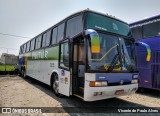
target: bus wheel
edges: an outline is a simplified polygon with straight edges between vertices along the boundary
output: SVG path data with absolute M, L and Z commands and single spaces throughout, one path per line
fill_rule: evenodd
M 22 77 L 25 78 L 26 78 L 26 75 L 24 69 L 22 69 L 21 74 L 22 72 Z
M 61 97 L 61 94 L 59 92 L 59 83 L 58 76 L 55 72 L 53 75 L 52 84 L 52 88 L 54 92 L 54 93 L 57 97 Z

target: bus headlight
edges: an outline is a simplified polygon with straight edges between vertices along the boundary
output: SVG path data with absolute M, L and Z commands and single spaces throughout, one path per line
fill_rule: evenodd
M 138 79 L 138 76 L 140 75 L 133 75 L 133 79 Z
M 107 86 L 108 85 L 107 81 L 99 82 L 94 81 L 90 81 L 89 85 L 91 86 L 89 87 L 98 87 Z
M 131 83 L 134 84 L 138 83 L 138 79 L 133 79 Z
M 138 79 L 139 75 L 138 74 L 134 74 L 132 78 L 132 79 L 131 83 L 134 84 L 138 83 Z

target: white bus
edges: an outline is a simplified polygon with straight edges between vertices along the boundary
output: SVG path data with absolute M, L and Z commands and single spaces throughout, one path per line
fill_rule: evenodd
M 19 60 L 20 72 L 24 77 L 28 76 L 40 81 L 51 86 L 56 96 L 59 96 L 63 95 L 68 96 L 74 95 L 86 101 L 93 101 L 126 95 L 133 93 L 137 90 L 138 86 L 138 73 L 135 68 L 134 43 L 134 39 L 132 38 L 128 24 L 114 17 L 89 10 L 85 10 L 74 14 L 66 18 L 50 28 L 41 33 L 32 39 L 21 45 L 19 55 Z

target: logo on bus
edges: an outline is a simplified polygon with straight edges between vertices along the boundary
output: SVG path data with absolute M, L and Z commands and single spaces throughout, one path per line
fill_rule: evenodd
M 64 76 L 65 76 L 65 70 L 62 69 L 61 71 L 61 75 Z
M 41 51 L 37 52 L 33 52 L 32 55 L 32 59 L 44 59 L 44 58 L 48 59 L 48 51 Z

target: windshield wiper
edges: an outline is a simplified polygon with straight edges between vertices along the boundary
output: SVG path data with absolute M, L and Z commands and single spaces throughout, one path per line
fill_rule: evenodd
M 109 67 L 107 71 L 107 72 L 111 72 L 114 68 L 115 67 L 118 56 L 118 54 L 116 54 L 113 59 L 110 66 Z
M 125 64 L 125 61 L 126 63 L 125 58 L 124 46 L 122 44 L 122 51 L 123 55 L 122 58 L 124 59 L 122 59 Z
M 126 59 L 129 60 L 126 58 L 125 60 L 125 55 L 126 55 L 124 51 L 124 46 L 122 44 L 122 50 L 123 56 L 122 57 L 123 63 L 122 63 L 124 68 L 125 64 L 126 66 L 126 68 L 130 71 L 132 72 L 133 70 L 133 65 L 129 64 L 131 65 L 126 64 Z
M 117 59 L 120 59 L 119 48 L 117 45 L 117 52 L 119 53 L 116 54 L 111 62 L 111 63 L 107 71 L 108 72 L 113 72 L 111 71 L 115 68 L 117 61 Z M 121 64 L 121 60 L 119 65 L 121 66 L 122 62 Z

